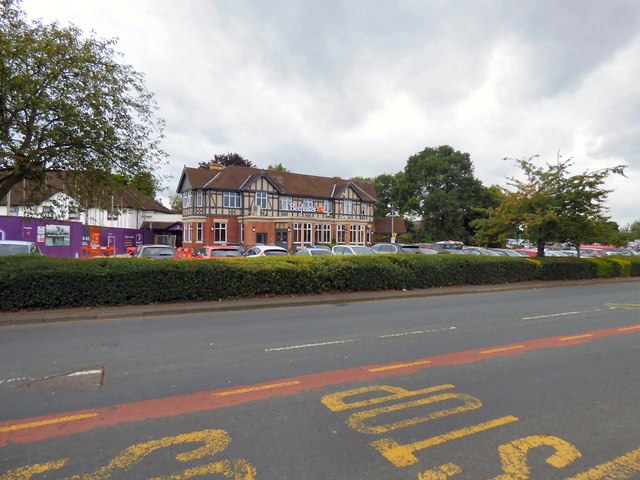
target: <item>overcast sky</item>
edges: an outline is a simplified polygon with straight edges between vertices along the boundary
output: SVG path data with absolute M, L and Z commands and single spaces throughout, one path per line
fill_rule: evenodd
M 367 177 L 404 170 L 408 157 L 426 148 L 446 144 L 471 155 L 476 175 L 486 185 L 506 185 L 505 177 L 519 173 L 513 162 L 503 161 L 505 157 L 523 158 L 538 154 L 541 161 L 554 162 L 558 154 L 575 159 L 575 173 L 622 164 L 628 165 L 627 178 L 617 177 L 608 181 L 610 216 L 622 226 L 640 218 L 640 0 L 510 0 L 428 1 L 182 0 L 23 0 L 22 6 L 30 19 L 58 20 L 63 26 L 71 23 L 102 38 L 117 38 L 123 62 L 144 73 L 166 123 L 164 149 L 169 155 L 167 193 L 174 193 L 183 165 L 194 167 L 218 153 L 237 152 L 259 167 L 280 163 L 293 172 L 324 176 Z

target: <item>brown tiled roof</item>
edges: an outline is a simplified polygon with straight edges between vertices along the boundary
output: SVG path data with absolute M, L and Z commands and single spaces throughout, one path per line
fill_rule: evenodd
M 81 176 L 70 177 L 61 172 L 49 172 L 43 185 L 28 181 L 24 185 L 20 182 L 12 188 L 10 202 L 12 206 L 35 206 L 46 200 L 56 193 L 62 192 L 74 198 L 73 188 L 74 182 L 82 182 Z M 109 203 L 112 195 L 115 208 L 123 208 L 154 211 L 162 213 L 173 213 L 170 209 L 143 192 L 130 185 L 124 185 L 115 182 L 111 189 L 101 188 L 102 208 L 109 209 L 111 205 L 105 206 L 105 202 Z M 8 195 L 0 201 L 0 205 L 8 205 Z M 92 207 L 98 206 L 92 203 Z
M 390 217 L 378 217 L 374 219 L 374 229 L 375 233 L 382 234 L 392 234 L 392 222 Z M 403 234 L 407 232 L 405 223 L 402 217 L 393 217 L 393 230 L 398 234 Z
M 273 183 L 274 187 L 284 195 L 320 198 L 335 198 L 350 186 L 366 201 L 376 202 L 375 186 L 368 182 L 347 180 L 337 177 L 324 177 L 271 170 L 265 170 L 252 167 L 234 166 L 228 166 L 221 170 L 214 170 L 184 167 L 183 178 L 186 177 L 192 188 L 200 189 L 204 188 L 239 191 L 256 179 L 263 176 Z

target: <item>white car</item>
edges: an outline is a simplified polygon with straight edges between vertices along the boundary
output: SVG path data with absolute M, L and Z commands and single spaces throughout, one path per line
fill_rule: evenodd
M 247 250 L 244 255 L 245 257 L 249 258 L 253 257 L 272 256 L 284 256 L 288 255 L 288 251 L 284 248 L 279 246 L 273 245 L 255 245 Z
M 28 241 L 12 240 L 0 240 L 0 256 L 17 255 L 43 255 L 40 249 L 36 243 Z
M 376 254 L 370 247 L 357 245 L 337 245 L 332 248 L 334 254 L 339 255 L 353 255 L 372 254 Z

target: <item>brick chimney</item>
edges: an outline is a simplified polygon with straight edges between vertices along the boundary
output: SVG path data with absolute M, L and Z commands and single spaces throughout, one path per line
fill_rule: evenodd
M 223 165 L 218 163 L 213 162 L 209 164 L 209 169 L 213 171 L 220 171 L 224 169 L 224 167 Z

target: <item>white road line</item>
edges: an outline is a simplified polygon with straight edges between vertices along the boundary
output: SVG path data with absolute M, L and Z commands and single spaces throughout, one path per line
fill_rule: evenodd
M 96 369 L 92 370 L 80 371 L 72 373 L 71 373 L 67 375 L 69 377 L 87 375 L 99 374 L 102 373 L 102 369 Z
M 348 340 L 332 341 L 319 343 L 299 345 L 273 348 L 265 349 L 265 352 L 280 351 L 291 350 L 296 349 L 316 347 L 323 346 L 338 344 L 351 343 L 355 340 Z
M 458 328 L 454 326 L 445 328 L 428 330 L 420 330 L 408 332 L 404 332 L 391 334 L 382 335 L 377 338 L 386 338 L 399 337 L 411 335 L 427 334 L 432 333 L 447 331 L 454 330 Z
M 595 310 L 567 312 L 554 314 L 534 316 L 528 317 L 523 317 L 522 320 L 528 320 L 548 318 L 559 317 L 563 316 L 576 315 L 585 313 L 589 313 L 601 311 L 600 309 L 595 309 Z
M 16 377 L 18 378 L 13 378 L 2 380 L 0 378 L 0 385 L 5 384 L 28 380 L 32 380 L 31 378 L 27 377 Z

